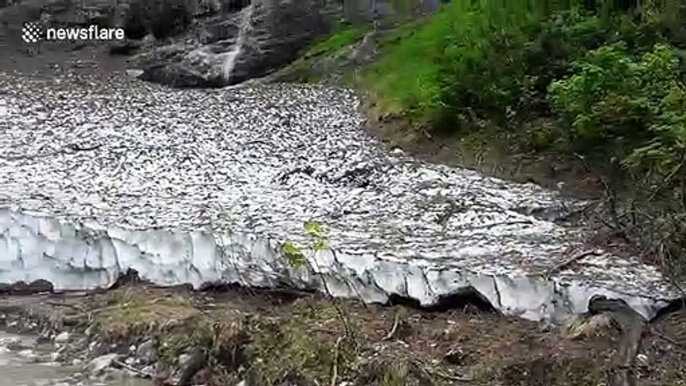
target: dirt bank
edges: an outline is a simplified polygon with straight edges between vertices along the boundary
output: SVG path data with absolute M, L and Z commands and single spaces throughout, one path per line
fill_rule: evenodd
M 75 358 L 94 367 L 113 367 L 156 380 L 157 384 L 252 385 L 509 385 L 514 386 L 603 385 L 620 335 L 595 317 L 596 327 L 556 328 L 499 316 L 474 304 L 466 303 L 453 310 L 428 311 L 400 306 L 390 307 L 364 306 L 356 302 L 333 302 L 315 295 L 233 289 L 211 293 L 192 292 L 185 289 L 162 289 L 136 284 L 96 294 L 63 294 L 3 297 L 0 301 L 4 329 L 14 332 L 34 332 L 60 346 L 57 361 L 72 364 Z M 646 334 L 635 370 L 642 385 L 686 385 L 686 313 L 674 312 L 657 320 Z
M 368 119 L 365 127 L 369 133 L 379 139 L 390 149 L 397 148 L 416 158 L 432 163 L 472 169 L 489 176 L 524 183 L 534 183 L 549 189 L 559 190 L 567 196 L 593 199 L 601 197 L 604 191 L 600 176 L 606 170 L 593 169 L 581 159 L 559 153 L 532 153 L 521 146 L 522 137 L 495 127 L 489 127 L 484 123 L 483 131 L 463 136 L 432 134 L 427 130 L 418 129 L 418 125 L 402 116 L 389 113 L 378 107 L 371 96 L 361 91 L 359 95 L 364 102 L 362 107 Z

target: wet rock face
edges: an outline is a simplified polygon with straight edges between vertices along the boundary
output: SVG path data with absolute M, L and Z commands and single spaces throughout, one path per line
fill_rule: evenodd
M 220 13 L 212 18 L 203 21 L 200 31 L 192 36 L 167 45 L 158 46 L 131 59 L 132 65 L 144 71 L 140 79 L 176 87 L 218 87 L 239 83 L 248 79 L 259 77 L 294 60 L 298 52 L 314 39 L 327 31 L 329 27 L 328 19 L 323 14 L 324 7 L 321 0 L 254 0 L 250 3 L 245 3 L 241 10 L 233 13 Z M 229 9 L 235 9 L 233 2 Z
M 321 6 L 317 0 L 293 0 L 291 1 L 274 1 L 274 5 L 267 3 L 258 3 L 254 5 L 253 17 L 254 23 L 245 43 L 237 59 L 236 64 L 229 76 L 229 83 L 234 84 L 252 78 L 262 76 L 268 72 L 294 60 L 299 50 L 318 36 L 328 30 L 328 26 L 321 13 Z
M 165 0 L 161 1 L 153 0 L 133 0 L 123 12 L 123 24 L 127 38 L 136 39 L 141 39 L 149 33 L 158 39 L 163 39 L 179 35 L 187 30 L 192 21 L 193 11 L 186 0 Z
M 63 1 L 31 0 L 12 6 L 0 16 L 0 21 L 9 23 L 0 28 L 3 38 L 20 48 L 25 46 L 21 38 L 22 23 L 28 21 L 40 22 L 46 26 L 63 27 L 98 25 L 102 27 L 124 27 L 126 42 L 110 42 L 109 52 L 114 55 L 131 55 L 130 66 L 142 71 L 141 79 L 180 88 L 196 88 L 219 87 L 238 83 L 251 78 L 260 77 L 294 60 L 299 50 L 330 29 L 331 15 L 339 7 L 334 4 L 325 5 L 323 0 L 131 0 L 113 2 L 105 0 Z M 65 46 L 63 50 L 69 51 L 74 48 Z

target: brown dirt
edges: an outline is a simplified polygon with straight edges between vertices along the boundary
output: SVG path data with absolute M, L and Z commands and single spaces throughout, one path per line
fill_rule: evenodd
M 283 385 L 287 379 L 298 379 L 297 385 L 330 384 L 335 362 L 338 382 L 347 381 L 354 385 L 467 385 L 544 386 L 601 385 L 618 342 L 618 333 L 606 327 L 585 328 L 585 332 L 571 335 L 559 329 L 481 311 L 470 305 L 464 309 L 438 313 L 402 307 L 365 306 L 353 301 L 332 302 L 320 296 L 234 289 L 214 294 L 193 292 L 182 289 L 162 289 L 138 285 L 86 296 L 62 295 L 0 298 L 0 312 L 20 312 L 64 328 L 64 324 L 78 329 L 92 326 L 110 342 L 120 342 L 124 347 L 150 336 L 155 337 L 160 358 L 170 363 L 181 353 L 195 347 L 206 347 L 214 359 L 201 374 L 211 384 L 229 384 L 240 379 L 259 379 L 258 385 Z M 637 371 L 642 386 L 686 386 L 686 312 L 679 311 L 667 315 L 654 323 L 646 335 Z M 354 334 L 353 338 L 336 343 L 346 332 L 335 306 L 343 311 Z M 396 332 L 391 339 L 385 339 L 395 324 Z M 226 355 L 227 350 L 241 355 Z M 470 380 L 457 382 L 458 377 Z
M 523 139 L 495 128 L 484 127 L 483 132 L 490 134 L 462 138 L 458 135 L 450 136 L 433 135 L 408 119 L 388 112 L 376 105 L 368 95 L 362 95 L 363 103 L 363 110 L 367 117 L 366 131 L 381 141 L 388 148 L 400 148 L 413 157 L 432 163 L 472 169 L 493 177 L 525 183 L 530 182 L 552 189 L 560 190 L 563 194 L 580 198 L 596 198 L 601 196 L 604 191 L 600 176 L 613 174 L 599 169 L 589 171 L 587 163 L 577 158 L 556 153 L 543 153 L 533 154 L 518 149 L 516 144 Z M 563 189 L 558 186 L 559 182 L 565 183 Z

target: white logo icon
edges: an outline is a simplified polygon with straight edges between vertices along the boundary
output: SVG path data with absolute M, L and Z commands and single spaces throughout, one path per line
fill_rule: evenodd
M 22 30 L 22 39 L 27 43 L 36 43 L 41 40 L 42 30 L 41 26 L 37 23 L 33 22 L 24 23 Z

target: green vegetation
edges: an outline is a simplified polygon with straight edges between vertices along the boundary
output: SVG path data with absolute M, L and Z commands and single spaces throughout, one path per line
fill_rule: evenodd
M 454 0 L 436 15 L 408 26 L 380 40 L 381 56 L 363 71 L 356 84 L 370 93 L 381 112 L 408 120 L 415 129 L 445 138 L 469 138 L 496 135 L 520 152 L 532 154 L 552 152 L 582 159 L 587 168 L 605 172 L 602 179 L 612 221 L 607 223 L 620 236 L 637 242 L 662 262 L 683 260 L 686 236 L 686 68 L 686 2 L 679 0 L 628 1 L 592 0 L 582 1 L 510 0 L 488 1 Z
M 321 55 L 334 53 L 353 44 L 361 39 L 369 29 L 367 26 L 342 25 L 333 33 L 324 39 L 315 44 L 305 53 L 304 58 L 308 58 Z
M 274 76 L 277 80 L 286 81 L 309 82 L 318 82 L 328 78 L 343 77 L 342 70 L 351 66 L 350 54 L 352 50 L 351 46 L 360 41 L 369 30 L 368 26 L 341 24 L 329 35 L 315 43 L 299 56 L 297 60 L 285 68 L 277 72 Z
M 316 276 L 320 281 L 324 291 L 329 297 L 332 307 L 337 311 L 340 321 L 345 327 L 345 333 L 346 343 L 354 338 L 354 331 L 351 326 L 348 316 L 338 305 L 338 302 L 331 292 L 325 278 L 316 262 L 316 254 L 328 250 L 328 231 L 323 225 L 316 221 L 311 220 L 304 223 L 305 236 L 309 243 L 305 246 L 301 246 L 287 239 L 282 245 L 281 249 L 282 255 L 290 267 L 304 269 L 315 272 Z M 312 252 L 313 258 L 309 261 L 303 252 L 308 250 Z

